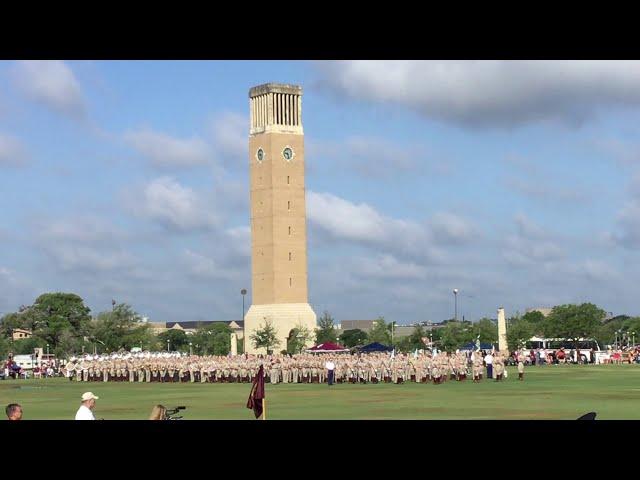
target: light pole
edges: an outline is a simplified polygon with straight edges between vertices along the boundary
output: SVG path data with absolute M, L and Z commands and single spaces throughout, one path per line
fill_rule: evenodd
M 170 341 L 168 338 L 167 343 L 167 352 L 171 351 L 170 350 Z
M 192 342 L 189 342 L 190 352 L 190 357 L 192 354 Z
M 245 296 L 247 292 L 247 290 L 246 289 L 242 289 L 240 293 L 241 293 L 242 297 L 242 316 L 241 320 L 244 320 L 245 312 Z
M 630 333 L 632 336 L 632 344 L 634 348 L 635 346 L 635 336 L 636 332 L 634 331 L 630 332 Z
M 115 299 L 112 299 L 112 311 L 116 310 L 115 309 L 116 302 Z
M 49 345 L 47 342 L 46 346 L 47 350 L 47 357 L 49 357 Z M 49 359 L 50 358 L 47 358 L 47 362 Z
M 457 295 L 459 290 L 456 288 L 453 289 L 454 297 L 455 309 L 454 320 L 457 321 Z

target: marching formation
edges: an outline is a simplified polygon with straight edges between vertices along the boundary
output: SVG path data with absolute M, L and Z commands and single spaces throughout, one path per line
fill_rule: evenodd
M 276 355 L 201 356 L 164 353 L 129 353 L 106 356 L 86 356 L 79 358 L 72 357 L 63 368 L 64 375 L 71 380 L 89 382 L 153 382 L 246 383 L 252 381 L 260 366 L 264 365 L 265 381 L 273 384 L 282 383 L 327 383 L 326 362 L 332 362 L 334 366 L 334 378 L 336 383 L 399 383 L 410 382 L 439 384 L 449 380 L 465 381 L 470 374 L 475 382 L 482 381 L 486 367 L 487 377 L 500 381 L 505 377 L 505 357 L 498 353 L 484 355 L 477 351 L 475 352 L 396 354 L 385 353 L 351 354 L 299 354 L 290 356 Z M 524 369 L 524 356 L 521 352 L 518 356 L 518 371 L 522 380 Z

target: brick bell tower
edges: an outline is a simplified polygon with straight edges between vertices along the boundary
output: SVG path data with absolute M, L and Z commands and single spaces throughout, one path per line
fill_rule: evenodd
M 270 83 L 250 88 L 250 121 L 249 148 L 252 260 L 252 303 L 245 317 L 244 331 L 245 353 L 266 353 L 264 349 L 255 350 L 249 337 L 267 321 L 271 322 L 276 329 L 280 345 L 274 349 L 274 354 L 286 348 L 291 331 L 298 325 L 306 326 L 312 333 L 316 327 L 316 315 L 308 303 L 307 277 L 305 184 L 304 141 L 302 122 L 302 88 L 294 85 Z

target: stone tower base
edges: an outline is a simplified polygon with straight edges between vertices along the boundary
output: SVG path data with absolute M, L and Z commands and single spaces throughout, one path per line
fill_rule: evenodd
M 274 304 L 252 305 L 246 314 L 244 320 L 244 342 L 245 352 L 251 354 L 266 354 L 266 349 L 255 349 L 250 338 L 254 331 L 264 327 L 266 319 L 276 328 L 277 336 L 280 341 L 280 345 L 274 349 L 274 353 L 278 353 L 282 350 L 286 349 L 287 339 L 292 329 L 299 325 L 305 326 L 314 334 L 317 327 L 317 319 L 316 315 L 308 303 L 293 303 L 289 304 Z M 313 346 L 312 342 L 307 346 Z

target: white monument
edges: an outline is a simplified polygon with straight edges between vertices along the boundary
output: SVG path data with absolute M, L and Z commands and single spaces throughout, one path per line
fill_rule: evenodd
M 498 317 L 498 346 L 501 353 L 508 353 L 507 335 L 506 326 L 505 312 L 503 307 L 499 307 L 497 313 Z

